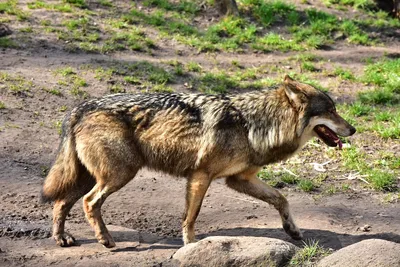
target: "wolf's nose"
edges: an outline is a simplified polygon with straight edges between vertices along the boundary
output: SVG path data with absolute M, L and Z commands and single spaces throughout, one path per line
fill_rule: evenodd
M 353 135 L 356 131 L 355 127 L 351 126 L 350 131 L 350 135 Z

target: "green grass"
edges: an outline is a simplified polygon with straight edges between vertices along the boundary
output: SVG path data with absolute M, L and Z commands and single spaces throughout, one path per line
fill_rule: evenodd
M 10 92 L 14 94 L 23 93 L 29 92 L 33 87 L 34 86 L 32 82 L 27 80 L 22 76 L 18 75 L 11 75 L 7 73 L 1 72 L 0 73 L 0 86 L 2 83 L 4 87 Z
M 101 67 L 97 67 L 99 68 L 94 69 L 94 77 L 100 81 L 105 81 L 110 80 L 114 72 L 115 71 L 111 68 L 107 69 Z
M 147 38 L 145 32 L 138 28 L 132 28 L 129 33 L 120 33 L 114 34 L 109 40 L 105 41 L 108 46 L 108 51 L 128 49 L 135 51 L 146 51 L 152 48 L 156 47 L 154 42 L 151 39 Z
M 394 122 L 392 123 L 388 123 L 382 124 L 384 123 L 379 123 L 373 124 L 373 125 L 370 129 L 376 132 L 382 137 L 385 139 L 390 139 L 388 138 L 395 139 L 400 139 L 400 123 L 398 122 Z
M 83 18 L 67 20 L 63 23 L 67 28 L 67 29 L 71 31 L 80 28 L 85 28 L 83 29 L 87 30 L 89 24 L 87 23 L 89 22 L 87 18 L 83 17 Z
M 356 171 L 365 178 L 368 183 L 369 181 L 369 186 L 376 190 L 387 191 L 393 191 L 398 190 L 396 183 L 396 174 L 387 169 L 395 169 L 398 163 L 397 158 L 393 156 L 389 156 L 384 160 L 372 162 L 370 156 L 359 149 L 355 147 L 351 147 L 343 150 L 342 153 L 342 159 L 343 165 L 353 171 Z
M 301 69 L 305 71 L 315 72 L 318 71 L 318 67 L 317 69 L 314 64 L 310 62 L 305 62 L 301 63 Z
M 341 67 L 336 67 L 334 71 L 333 70 L 333 75 L 337 76 L 345 80 L 354 81 L 357 79 L 355 77 L 350 70 L 345 69 Z
M 331 252 L 331 251 L 319 245 L 319 242 L 314 240 L 310 240 L 306 242 L 304 242 L 304 246 L 299 250 L 295 254 L 290 261 L 289 266 L 314 266 L 317 261 L 323 257 L 328 256 Z
M 199 84 L 198 86 L 199 90 L 208 93 L 223 93 L 227 92 L 232 89 L 238 88 L 239 86 L 238 82 L 237 82 L 231 77 L 227 74 L 223 72 L 218 73 L 208 72 L 210 73 L 205 73 L 199 80 Z
M 392 191 L 397 190 L 396 184 L 397 178 L 395 174 L 387 171 L 377 170 L 370 170 L 367 175 L 368 175 L 367 181 L 368 180 L 371 184 L 371 185 L 375 190 L 388 191 Z
M 100 33 L 101 31 L 98 26 L 94 23 L 93 19 L 87 16 L 74 19 L 63 20 L 63 24 L 67 30 L 60 28 L 56 29 L 57 38 L 67 43 L 66 49 L 71 51 L 82 50 L 88 52 L 107 52 L 111 50 L 113 51 L 118 49 L 108 48 L 108 42 L 115 42 L 117 46 L 118 44 L 117 40 L 106 40 L 103 44 L 98 44 L 101 39 Z
M 357 19 L 356 22 L 360 25 L 366 28 L 372 28 L 370 27 L 377 28 L 383 30 L 383 29 L 388 30 L 388 29 L 393 30 L 398 29 L 400 26 L 400 20 L 396 18 L 389 16 L 391 15 L 384 11 L 378 11 L 376 12 L 369 12 L 368 15 L 371 16 L 363 19 Z
M 64 112 L 69 108 L 65 105 L 63 105 L 58 109 L 59 110 L 57 111 Z
M 276 50 L 285 52 L 290 51 L 302 51 L 306 49 L 303 46 L 292 40 L 287 40 L 278 34 L 274 33 L 270 33 L 264 36 L 265 37 L 258 38 L 256 43 L 252 45 L 252 49 L 259 50 L 267 52 Z
M 124 87 L 120 84 L 117 83 L 117 84 L 112 85 L 110 88 L 110 92 L 113 93 L 125 93 L 126 91 Z
M 56 120 L 58 121 L 54 121 L 53 123 L 53 126 L 56 130 L 59 135 L 63 134 L 62 133 L 62 121 Z
M 17 17 L 17 19 L 21 21 L 26 20 L 29 18 L 29 14 L 21 10 L 17 5 L 18 1 L 16 0 L 6 0 L 8 1 L 2 2 L 0 4 L 0 14 L 3 13 L 10 15 L 13 15 Z
M 322 91 L 327 92 L 329 91 L 329 89 L 323 86 L 316 80 L 310 77 L 309 75 L 305 74 L 300 74 L 296 72 L 290 72 L 289 75 L 295 79 L 299 80 L 299 81 L 310 85 Z
M 166 10 L 167 11 L 175 11 L 181 13 L 187 14 L 194 15 L 200 10 L 198 5 L 194 2 L 190 1 L 179 1 L 179 3 L 172 3 L 167 0 L 145 0 L 143 3 L 144 6 L 149 7 L 155 7 Z
M 111 1 L 107 0 L 100 0 L 99 2 L 102 6 L 107 7 L 112 7 L 113 5 Z
M 137 86 L 137 88 L 153 91 L 169 91 L 173 90 L 167 84 L 173 83 L 178 74 L 176 74 L 176 70 L 169 72 L 161 66 L 154 65 L 146 61 L 139 61 L 134 63 L 114 64 L 110 64 L 109 66 L 92 68 L 94 73 L 94 77 L 100 81 L 107 81 L 112 79 L 116 81 L 117 86 L 110 86 L 110 92 L 116 92 L 125 91 L 125 88 L 122 88 L 122 84 L 128 84 Z
M 368 167 L 366 160 L 366 154 L 355 147 L 349 147 L 351 148 L 343 149 L 341 153 L 343 165 L 349 169 L 357 171 L 361 173 L 367 171 Z
M 313 181 L 311 180 L 306 179 L 303 179 L 299 180 L 297 184 L 300 189 L 305 192 L 310 192 L 314 190 L 315 189 L 315 185 Z
M 55 88 L 51 88 L 53 89 L 45 89 L 43 90 L 53 95 L 60 96 L 62 95 L 61 91 Z
M 296 184 L 300 181 L 299 180 L 296 176 L 286 173 L 284 173 L 281 177 L 281 181 L 287 184 Z
M 338 189 L 335 185 L 331 185 L 329 186 L 325 189 L 324 193 L 328 195 L 332 195 L 336 194 L 339 190 Z
M 71 67 L 66 67 L 64 68 L 60 68 L 54 71 L 57 74 L 59 74 L 63 76 L 68 76 L 76 74 L 76 71 Z
M 0 111 L 2 109 L 6 109 L 6 106 L 4 102 L 0 101 Z
M 387 88 L 377 88 L 375 89 L 359 93 L 359 98 L 362 103 L 371 104 L 393 104 L 399 102 L 399 97 L 391 90 Z
M 75 6 L 81 8 L 87 8 L 87 5 L 85 0 L 63 0 L 63 2 L 74 5 Z
M 77 70 L 75 70 L 71 67 L 67 67 L 63 68 L 55 69 L 54 73 L 55 75 L 59 75 L 63 77 L 63 79 L 57 81 L 58 84 L 62 86 L 67 87 L 72 95 L 86 98 L 88 96 L 87 94 L 83 89 L 83 87 L 87 87 L 89 85 L 88 84 L 84 78 L 80 76 Z M 53 94 L 57 95 L 57 91 L 53 91 Z
M 312 48 L 318 48 L 334 42 L 333 35 L 338 31 L 343 33 L 349 42 L 366 45 L 373 44 L 367 34 L 352 21 L 341 21 L 334 16 L 314 9 L 307 9 L 304 18 L 294 5 L 278 1 L 245 0 L 241 1 L 241 8 L 256 19 L 255 22 L 244 17 L 224 17 L 219 22 L 212 24 L 205 30 L 199 29 L 188 23 L 184 23 L 188 18 L 181 14 L 175 4 L 165 0 L 147 0 L 143 4 L 154 8 L 152 12 L 145 13 L 135 8 L 132 9 L 130 14 L 124 15 L 125 22 L 129 24 L 145 24 L 156 28 L 163 36 L 173 38 L 187 45 L 197 48 L 201 51 L 214 51 L 218 50 L 231 51 L 240 51 L 249 44 L 252 49 L 265 52 L 272 51 L 300 51 Z M 270 30 L 266 31 L 260 29 L 283 23 L 288 30 L 289 35 L 283 36 Z
M 349 43 L 363 45 L 370 45 L 374 44 L 374 42 L 370 40 L 368 34 L 364 33 L 359 33 L 357 32 L 350 35 L 349 34 L 348 41 Z
M 274 1 L 252 0 L 243 0 L 239 2 L 241 2 L 242 6 L 247 12 L 251 12 L 260 24 L 261 23 L 264 27 L 267 27 L 278 21 L 285 19 L 287 14 L 290 14 L 290 18 L 292 22 L 296 22 L 297 18 L 297 12 L 295 16 L 294 14 L 295 10 L 295 6 L 292 4 L 287 4 L 282 1 Z
M 148 78 L 148 80 L 156 84 L 164 84 L 168 82 L 172 81 L 172 75 L 168 72 L 163 69 L 159 69 L 155 68 L 149 73 Z
M 334 6 L 340 7 L 341 6 L 348 6 L 352 7 L 356 9 L 371 10 L 375 8 L 376 6 L 375 2 L 372 0 L 323 0 L 322 2 L 327 6 L 329 7 Z
M 33 28 L 29 26 L 30 27 L 25 27 L 20 29 L 19 31 L 25 33 L 32 33 L 33 32 Z
M 277 178 L 277 174 L 273 172 L 270 168 L 266 167 L 268 168 L 263 168 L 257 175 L 257 177 L 264 181 L 269 185 L 275 187 L 279 182 L 279 180 Z
M 394 119 L 394 114 L 392 112 L 386 111 L 382 111 L 375 114 L 375 120 L 378 121 L 389 121 L 393 119 Z
M 202 70 L 202 66 L 196 62 L 190 61 L 192 62 L 188 62 L 186 65 L 187 70 L 191 72 L 201 72 Z
M 173 88 L 164 84 L 157 84 L 153 85 L 150 89 L 151 92 L 172 92 L 174 91 Z
M 321 61 L 322 59 L 322 58 L 313 54 L 309 53 L 300 53 L 295 56 L 290 58 L 291 60 L 295 60 L 297 62 L 304 63 L 308 62 L 312 62 Z
M 72 5 L 68 3 L 62 3 L 52 4 L 45 2 L 47 1 L 36 0 L 36 1 L 28 3 L 28 5 L 27 5 L 29 9 L 43 9 L 56 11 L 64 13 L 71 13 L 73 10 L 73 5 Z
M 358 117 L 363 116 L 370 114 L 371 111 L 373 111 L 373 108 L 369 105 L 364 104 L 360 102 L 355 102 L 349 106 L 349 110 L 351 115 L 356 116 Z
M 5 48 L 16 48 L 18 47 L 17 43 L 10 39 L 6 37 L 0 37 L 0 47 Z
M 372 106 L 369 104 L 364 103 L 360 101 L 357 101 L 352 104 L 348 105 L 338 105 L 339 110 L 343 117 L 356 127 L 359 133 L 364 132 L 369 132 L 375 134 L 384 139 L 400 139 L 400 105 Z
M 301 10 L 295 5 L 281 0 L 238 0 L 242 15 L 238 17 L 222 17 L 205 26 L 196 22 L 199 18 L 200 8 L 198 3 L 185 0 L 176 1 L 164 0 L 145 0 L 140 3 L 145 9 L 139 8 L 139 4 L 132 3 L 130 11 L 116 12 L 113 2 L 106 0 L 99 1 L 101 11 L 97 15 L 88 6 L 88 2 L 84 0 L 66 0 L 55 2 L 37 0 L 27 3 L 29 9 L 44 9 L 52 11 L 57 11 L 70 14 L 62 15 L 63 25 L 57 25 L 53 21 L 44 23 L 39 29 L 35 27 L 25 28 L 57 36 L 68 51 L 82 51 L 94 53 L 110 53 L 122 50 L 128 50 L 152 53 L 152 49 L 156 49 L 158 39 L 172 39 L 201 52 L 210 52 L 219 51 L 236 52 L 251 50 L 264 52 L 277 51 L 301 51 L 323 48 L 336 42 L 336 36 L 341 35 L 350 43 L 365 45 L 374 45 L 377 41 L 369 36 L 368 23 L 362 24 L 368 19 L 372 21 L 380 20 L 394 28 L 400 26 L 391 21 L 389 17 L 377 12 L 373 13 L 366 13 L 362 19 L 343 19 L 331 14 L 312 8 Z M 0 12 L 8 14 L 16 13 L 19 8 L 17 1 L 10 0 L 0 5 Z M 313 63 L 302 63 L 302 70 L 314 72 L 319 70 Z M 345 0 L 346 5 L 361 7 L 367 4 L 354 0 L 354 4 Z M 152 33 L 158 35 L 157 39 L 153 40 L 146 34 L 150 28 Z M 344 79 L 352 79 L 351 75 L 339 74 Z M 335 5 L 343 5 L 337 0 L 333 0 Z
M 340 21 L 333 15 L 314 9 L 306 9 L 307 20 L 304 26 L 294 25 L 291 29 L 296 41 L 301 42 L 299 41 L 306 40 L 307 47 L 314 48 L 319 48 L 334 42 L 333 37 L 335 33 L 342 33 L 348 42 L 363 45 L 372 45 L 374 43 L 364 31 L 352 21 L 348 20 Z
M 130 84 L 141 84 L 141 82 L 140 78 L 132 76 L 125 76 L 124 79 L 124 81 Z
M 363 45 L 373 45 L 376 41 L 369 37 L 368 32 L 359 19 L 341 19 L 334 15 L 312 8 L 301 10 L 295 5 L 279 0 L 241 0 L 237 2 L 243 14 L 239 17 L 222 17 L 204 27 L 192 19 L 199 18 L 200 8 L 198 3 L 185 0 L 176 1 L 164 0 L 146 0 L 141 2 L 145 9 L 139 8 L 139 4 L 132 3 L 131 8 L 128 12 L 116 12 L 112 2 L 107 0 L 98 1 L 101 6 L 100 16 L 96 14 L 88 8 L 88 2 L 84 0 L 64 0 L 57 3 L 37 0 L 27 3 L 29 9 L 43 9 L 68 13 L 61 26 L 46 22 L 46 26 L 40 30 L 54 35 L 65 44 L 65 49 L 69 51 L 82 51 L 94 53 L 110 53 L 122 50 L 128 50 L 152 53 L 152 49 L 156 49 L 158 39 L 172 39 L 201 52 L 212 52 L 217 51 L 238 52 L 250 49 L 263 52 L 278 51 L 286 52 L 291 51 L 303 51 L 313 49 L 319 49 L 336 42 L 335 36 L 342 34 L 348 42 Z M 301 68 L 307 71 L 318 71 L 314 64 L 308 63 L 303 63 Z M 159 36 L 154 41 L 146 34 L 150 28 Z M 389 18 L 379 14 L 381 20 L 389 22 Z M 374 13 L 367 16 L 369 18 L 378 16 Z M 355 6 L 361 6 L 361 3 L 354 3 Z
M 389 88 L 395 91 L 400 91 L 400 79 L 399 81 L 400 73 L 400 59 L 385 59 L 377 63 L 369 64 L 365 69 L 365 73 L 362 79 L 364 82 Z
M 362 102 L 368 104 L 395 104 L 400 102 L 400 59 L 385 59 L 379 62 L 370 64 L 365 68 L 364 76 L 360 78 L 364 82 L 376 86 L 375 89 L 365 92 L 360 93 L 359 97 Z

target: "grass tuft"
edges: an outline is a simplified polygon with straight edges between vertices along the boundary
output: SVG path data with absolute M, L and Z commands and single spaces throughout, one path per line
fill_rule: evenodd
M 311 180 L 302 179 L 298 181 L 298 186 L 302 191 L 306 192 L 310 192 L 314 190 L 315 188 L 314 182 Z
M 377 190 L 388 191 L 393 191 L 397 189 L 396 182 L 397 181 L 396 176 L 392 173 L 386 171 L 376 170 L 372 170 L 368 172 L 368 181 L 370 182 L 372 187 Z
M 302 243 L 304 243 L 304 244 L 303 248 L 302 248 L 296 252 L 296 253 L 290 261 L 289 266 L 314 266 L 314 265 L 319 259 L 328 255 L 331 253 L 331 250 L 325 248 L 319 245 L 319 242 L 314 240 L 310 240 Z

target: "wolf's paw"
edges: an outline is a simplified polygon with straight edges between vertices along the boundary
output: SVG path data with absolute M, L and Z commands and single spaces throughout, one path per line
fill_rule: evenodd
M 110 234 L 105 234 L 98 238 L 99 243 L 106 247 L 107 248 L 111 248 L 116 246 L 116 245 L 113 239 Z
M 288 221 L 283 223 L 283 227 L 285 231 L 292 239 L 297 240 L 302 240 L 303 238 L 303 236 L 300 230 L 292 223 Z
M 75 238 L 71 235 L 67 233 L 63 233 L 65 234 L 58 234 L 53 236 L 56 242 L 56 244 L 62 247 L 67 247 L 71 246 L 76 245 L 76 243 Z

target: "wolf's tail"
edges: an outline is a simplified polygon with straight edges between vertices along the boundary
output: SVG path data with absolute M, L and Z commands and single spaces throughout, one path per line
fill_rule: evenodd
M 41 194 L 41 198 L 43 202 L 48 202 L 53 200 L 62 199 L 66 196 L 70 190 L 74 188 L 77 184 L 79 176 L 79 172 L 82 166 L 77 155 L 75 141 L 70 134 L 65 135 L 61 144 L 59 150 L 56 160 L 49 172 L 45 180 L 42 190 Z

